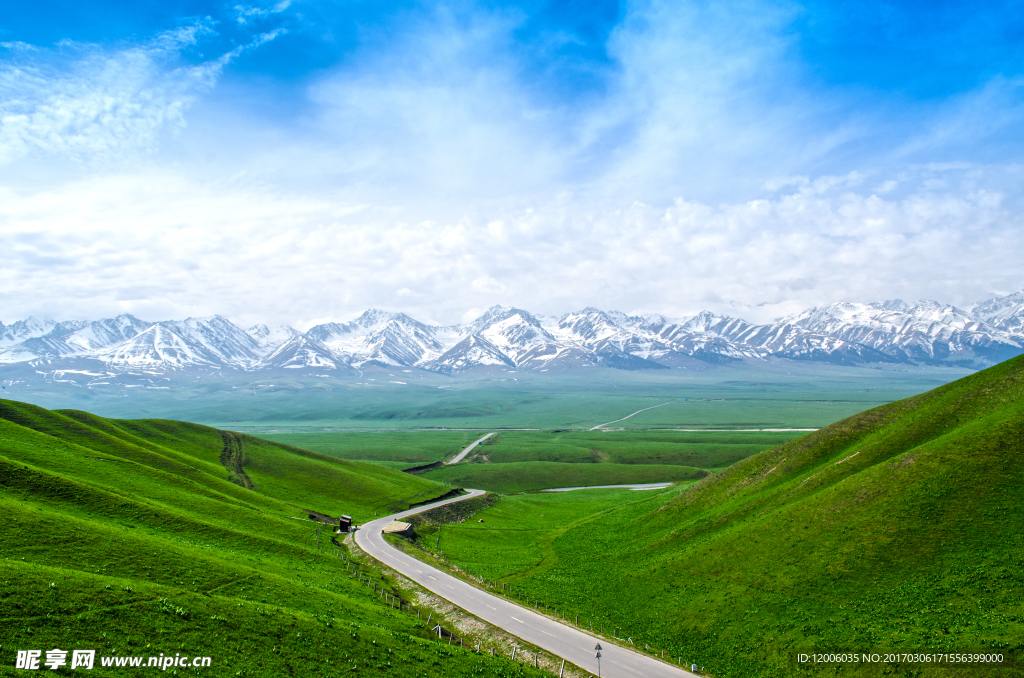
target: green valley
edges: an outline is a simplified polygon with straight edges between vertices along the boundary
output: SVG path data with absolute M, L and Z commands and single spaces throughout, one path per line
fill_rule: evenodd
M 540 675 L 539 669 L 438 644 L 424 622 L 383 602 L 381 588 L 410 602 L 414 595 L 365 564 L 307 514 L 351 515 L 360 523 L 474 486 L 502 494 L 415 520 L 420 558 L 438 549 L 458 571 L 495 582 L 489 590 L 537 606 L 620 643 L 690 664 L 713 676 L 842 675 L 961 675 L 963 667 L 897 663 L 819 667 L 796 662 L 800 652 L 1000 652 L 1008 661 L 1000 667 L 969 667 L 970 675 L 1018 675 L 1024 629 L 1024 399 L 1024 358 L 1018 358 L 916 396 L 863 411 L 829 424 L 821 412 L 792 418 L 793 399 L 772 415 L 769 397 L 733 410 L 727 425 L 683 426 L 676 422 L 692 401 L 684 399 L 594 431 L 606 413 L 586 414 L 590 425 L 540 430 L 498 430 L 457 465 L 441 465 L 483 434 L 478 430 L 349 431 L 302 428 L 252 435 L 164 419 L 108 419 L 77 410 L 56 411 L 0 400 L 0 505 L 3 509 L 0 652 L 75 644 L 118 656 L 178 651 L 215 658 L 211 675 Z M 534 492 L 547 487 L 675 481 L 664 489 Z M 817 432 L 743 429 L 745 425 L 823 423 Z M 619 418 L 652 401 L 620 399 Z

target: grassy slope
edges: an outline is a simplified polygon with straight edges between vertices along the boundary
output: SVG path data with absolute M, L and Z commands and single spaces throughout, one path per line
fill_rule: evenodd
M 368 433 L 358 432 L 330 432 L 259 434 L 264 439 L 296 446 L 338 458 L 371 461 L 388 465 L 393 463 L 398 467 L 411 467 L 439 461 L 460 451 L 482 435 L 478 432 L 458 431 L 421 431 L 413 432 Z
M 245 441 L 246 469 L 257 484 L 254 492 L 230 482 L 219 458 L 224 442 L 217 429 L 168 421 L 117 422 L 74 411 L 60 413 L 10 401 L 0 401 L 0 551 L 0 674 L 13 674 L 15 649 L 96 649 L 98 654 L 147 655 L 180 652 L 214 657 L 206 675 L 520 675 L 525 671 L 506 662 L 446 648 L 428 640 L 428 630 L 412 616 L 392 610 L 350 576 L 337 557 L 315 550 L 312 523 L 288 518 L 300 514 L 296 506 L 368 516 L 375 508 L 401 506 L 446 492 L 449 488 L 373 465 L 341 461 L 252 439 Z M 125 675 L 129 671 L 95 669 L 94 675 Z
M 703 477 L 707 472 L 693 467 L 672 465 L 613 464 L 607 463 L 587 464 L 534 461 L 497 464 L 463 464 L 431 470 L 423 473 L 423 477 L 445 482 L 460 487 L 468 487 L 503 493 L 558 487 L 575 487 L 614 484 L 648 483 L 693 480 Z
M 673 490 L 586 517 L 584 506 L 569 530 L 560 526 L 544 533 L 522 529 L 543 509 L 532 505 L 500 515 L 504 501 L 480 515 L 486 522 L 444 527 L 445 553 L 487 576 L 514 583 L 533 597 L 599 622 L 726 676 L 783 675 L 797 671 L 793 658 L 798 651 L 960 651 L 985 648 L 1020 654 L 1024 631 L 1024 361 L 1020 357 L 911 399 L 870 410 L 740 462 L 681 493 Z M 507 529 L 504 561 L 490 564 L 484 543 L 498 530 Z M 952 675 L 949 669 L 902 666 L 897 675 Z M 845 667 L 842 675 L 877 675 L 883 667 Z M 526 564 L 513 572 L 508 566 L 519 559 Z M 542 500 L 554 504 L 567 500 L 556 497 Z
M 553 546 L 556 539 L 578 528 L 592 529 L 597 522 L 618 526 L 624 514 L 635 517 L 649 513 L 680 492 L 679 486 L 662 491 L 600 490 L 585 490 L 562 493 L 525 493 L 501 497 L 493 507 L 463 522 L 449 521 L 439 527 L 416 525 L 417 533 L 431 538 L 421 540 L 421 545 L 432 551 L 437 547 L 472 572 L 485 572 L 488 578 L 530 585 L 542 573 L 557 565 L 560 560 Z M 579 604 L 585 608 L 587 602 L 581 598 Z M 441 533 L 440 539 L 435 541 L 439 529 Z

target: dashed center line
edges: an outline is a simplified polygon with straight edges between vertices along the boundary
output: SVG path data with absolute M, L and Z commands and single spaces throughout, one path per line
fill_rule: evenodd
M 520 623 L 524 623 L 524 624 L 526 623 L 517 618 L 513 617 L 510 618 Z

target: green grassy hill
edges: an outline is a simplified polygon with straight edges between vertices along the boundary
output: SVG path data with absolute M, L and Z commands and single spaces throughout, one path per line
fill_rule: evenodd
M 199 425 L 167 421 L 115 421 L 76 411 L 55 412 L 13 401 L 0 401 L 0 636 L 0 674 L 13 676 L 16 650 L 95 649 L 98 656 L 207 655 L 213 664 L 198 674 L 216 676 L 351 676 L 541 675 L 505 661 L 441 646 L 414 615 L 394 610 L 349 574 L 326 530 L 320 536 L 325 549 L 317 550 L 314 529 L 303 508 L 330 514 L 351 513 L 358 521 L 448 493 L 449 487 L 373 464 L 347 461 Z M 98 660 L 92 675 L 135 675 L 128 669 L 101 669 Z
M 720 676 L 776 676 L 808 671 L 855 675 L 1023 675 L 1024 643 L 1024 358 L 1017 358 L 921 395 L 857 415 L 744 460 L 686 489 L 627 497 L 616 507 L 553 495 L 500 503 L 479 515 L 484 521 L 444 526 L 441 547 L 450 558 L 481 574 L 513 585 L 531 597 L 674 656 L 697 663 Z M 796 665 L 797 652 L 1002 652 L 1018 664 L 1000 669 L 927 665 L 861 665 L 824 669 Z M 498 530 L 505 557 L 499 563 L 487 552 Z M 540 516 L 563 515 L 558 525 L 546 526 Z M 575 514 L 566 507 L 571 500 L 580 506 Z

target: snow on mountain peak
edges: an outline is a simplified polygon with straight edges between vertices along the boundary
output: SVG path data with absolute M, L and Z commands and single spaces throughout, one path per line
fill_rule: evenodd
M 0 364 L 35 360 L 90 359 L 103 361 L 111 369 L 177 369 L 196 366 L 253 370 L 310 368 L 344 370 L 370 364 L 411 367 L 453 374 L 477 366 L 531 368 L 604 365 L 624 369 L 646 369 L 691 364 L 693 359 L 708 362 L 775 357 L 852 364 L 868 362 L 915 362 L 984 366 L 1024 352 L 1024 296 L 1024 292 L 983 301 L 971 312 L 933 301 L 840 302 L 814 308 L 762 325 L 706 311 L 679 323 L 655 314 L 635 315 L 589 307 L 557 317 L 539 316 L 515 307 L 494 306 L 469 324 L 442 327 L 424 324 L 403 313 L 370 309 L 348 323 L 324 323 L 302 333 L 284 325 L 273 329 L 259 323 L 244 331 L 222 316 L 147 323 L 127 314 L 97 321 L 54 321 L 32 318 L 0 328 Z
M 290 326 L 280 325 L 271 330 L 266 324 L 257 324 L 244 331 L 252 338 L 256 345 L 256 354 L 263 358 L 280 347 L 301 334 Z
M 27 339 L 43 336 L 51 331 L 58 324 L 50 318 L 34 316 L 29 317 L 6 326 L 0 324 L 0 349 L 19 343 Z
M 1024 291 L 1012 294 L 993 298 L 979 303 L 973 308 L 973 315 L 978 318 L 1005 332 L 1018 336 L 1024 334 Z

